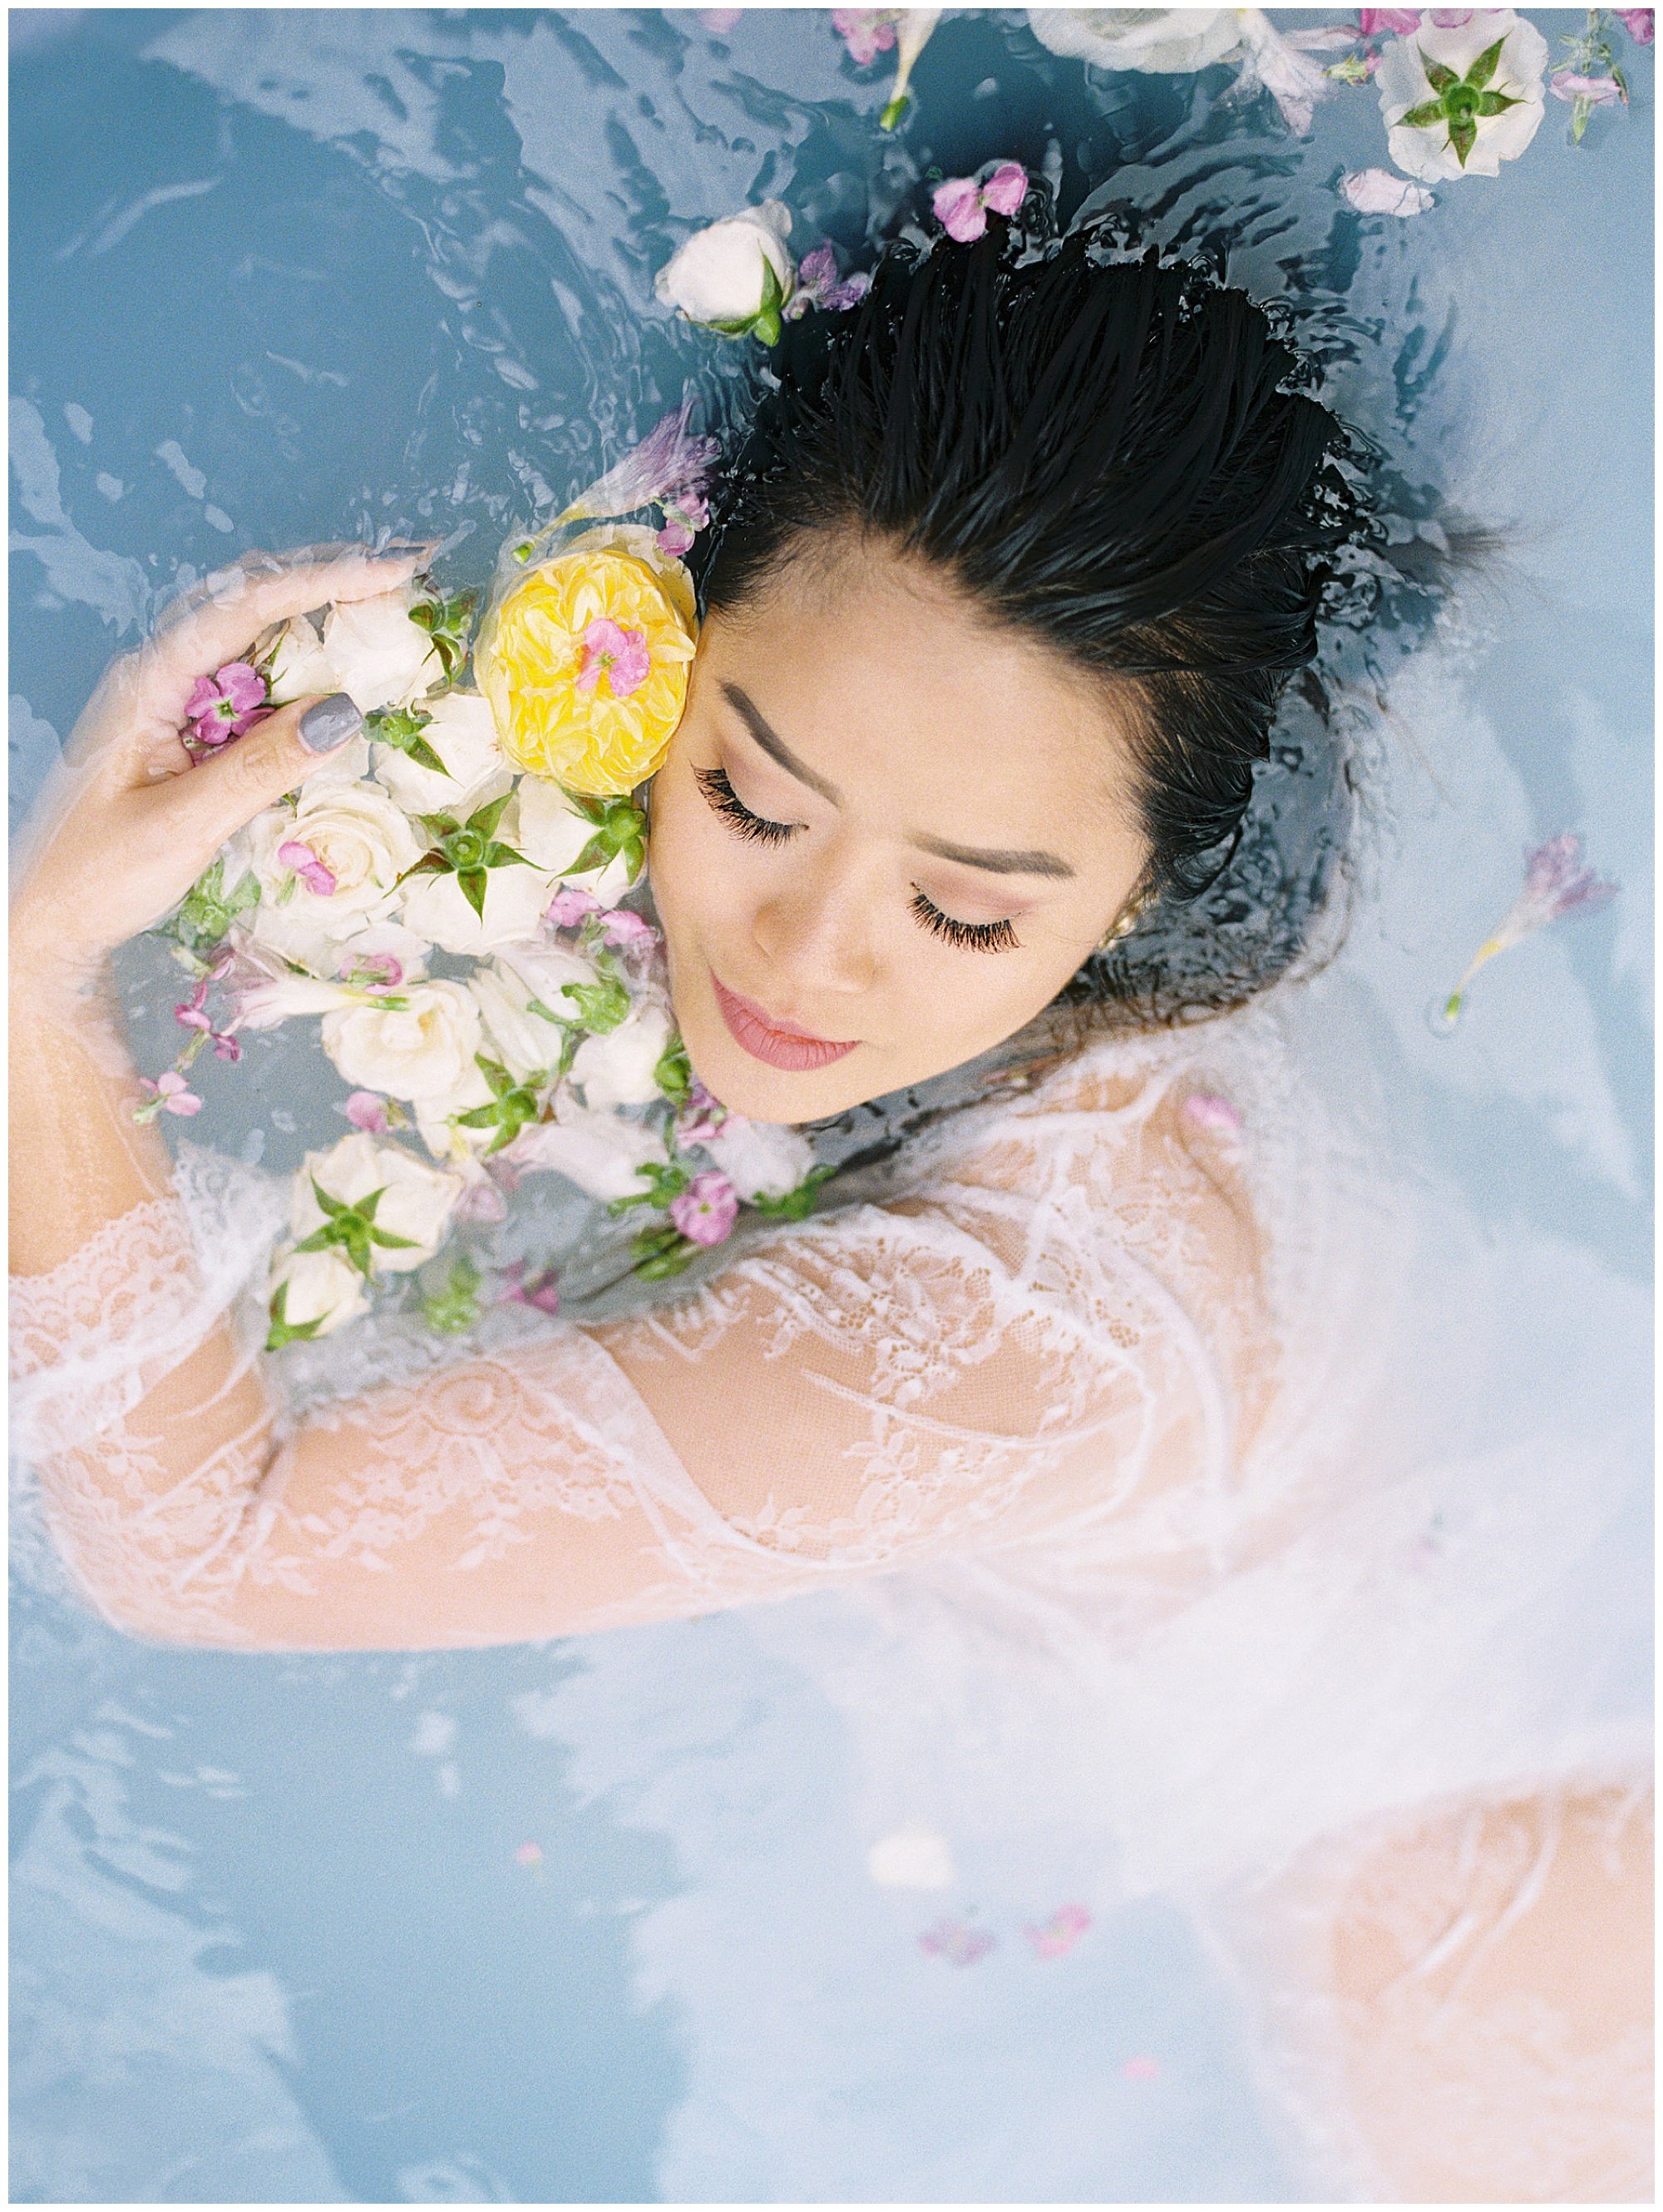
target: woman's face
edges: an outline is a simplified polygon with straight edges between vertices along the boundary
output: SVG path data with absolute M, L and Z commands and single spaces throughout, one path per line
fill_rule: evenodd
M 1005 1039 L 1045 1006 L 1088 957 L 1138 881 L 1148 852 L 1130 794 L 1127 750 L 1103 691 L 1034 645 L 985 625 L 950 588 L 894 556 L 850 543 L 794 562 L 738 617 L 713 612 L 702 630 L 686 713 L 652 790 L 652 886 L 665 934 L 675 1012 L 696 1075 L 725 1105 L 755 1120 L 812 1121 L 946 1071 Z

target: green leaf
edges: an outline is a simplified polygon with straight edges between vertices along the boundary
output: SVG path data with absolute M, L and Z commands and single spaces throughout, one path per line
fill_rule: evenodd
M 386 1249 L 416 1249 L 419 1240 L 404 1237 L 373 1226 L 367 1231 L 369 1241 L 376 1246 Z
M 468 902 L 482 921 L 489 878 L 484 867 L 467 868 L 458 872 L 457 880 Z
M 1466 85 L 1479 91 L 1489 85 L 1495 73 L 1505 41 L 1505 36 L 1483 52 L 1469 68 L 1465 79 Z
M 1454 87 L 1460 80 L 1456 72 L 1448 67 L 1429 58 L 1423 50 L 1417 49 L 1429 82 L 1435 91 L 1441 94 Z
M 1412 108 L 1398 118 L 1398 125 L 1413 128 L 1429 128 L 1444 120 L 1444 111 L 1441 100 L 1433 100 Z
M 815 1167 L 796 1189 L 777 1197 L 757 1196 L 750 1201 L 757 1212 L 767 1217 L 794 1221 L 804 1218 L 813 1211 L 821 1186 L 837 1171 L 831 1164 Z
M 1450 142 L 1463 168 L 1476 140 L 1477 128 L 1475 122 L 1467 121 L 1450 125 Z
M 656 1085 L 674 1106 L 680 1107 L 685 1103 L 690 1093 L 692 1075 L 689 1058 L 679 1034 L 672 1033 L 671 1040 L 654 1067 L 653 1079 Z
M 592 985 L 567 984 L 561 993 L 574 1001 L 581 1024 L 593 1034 L 605 1035 L 616 1029 L 628 1017 L 630 1008 L 629 994 L 621 983 L 608 981 Z
M 398 878 L 398 885 L 415 877 L 449 872 L 449 865 L 440 854 L 430 851 Z
M 434 717 L 418 708 L 377 710 L 366 717 L 366 731 L 373 739 L 400 750 L 418 765 L 444 776 L 449 773 L 441 758 L 420 732 L 430 724 Z
M 416 817 L 436 844 L 460 832 L 464 825 L 450 815 L 442 813 L 420 814 Z
M 646 1280 L 662 1279 L 682 1272 L 700 1248 L 671 1227 L 643 1231 L 635 1238 L 633 1249 L 636 1255 L 633 1271 Z
M 768 310 L 758 315 L 752 326 L 754 334 L 761 343 L 771 348 L 780 343 L 782 331 L 781 316 L 777 310 Z

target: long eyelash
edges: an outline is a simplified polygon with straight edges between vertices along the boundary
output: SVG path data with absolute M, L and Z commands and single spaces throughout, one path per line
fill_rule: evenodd
M 1019 948 L 1012 924 L 1008 919 L 988 924 L 968 924 L 944 915 L 915 886 L 910 909 L 923 925 L 956 947 L 992 951 Z
M 772 844 L 784 842 L 795 835 L 799 825 L 779 823 L 754 814 L 739 800 L 725 770 L 700 769 L 695 770 L 695 779 L 712 808 L 729 822 L 736 833 L 748 839 Z

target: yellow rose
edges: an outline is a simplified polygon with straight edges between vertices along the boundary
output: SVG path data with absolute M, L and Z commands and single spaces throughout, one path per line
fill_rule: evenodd
M 650 530 L 623 527 L 589 533 L 570 550 L 538 566 L 513 586 L 488 617 L 475 648 L 476 681 L 491 705 L 502 750 L 520 768 L 577 792 L 604 797 L 627 793 L 657 770 L 683 711 L 696 629 L 695 596 L 685 568 L 659 554 Z

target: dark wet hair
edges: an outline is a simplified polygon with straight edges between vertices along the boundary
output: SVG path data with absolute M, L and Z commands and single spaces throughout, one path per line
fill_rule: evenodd
M 887 247 L 860 305 L 787 323 L 748 416 L 736 430 L 692 566 L 704 605 L 737 612 L 788 563 L 822 544 L 853 536 L 932 565 L 991 617 L 1106 682 L 1129 729 L 1150 859 L 1144 886 L 1153 905 L 1131 937 L 1087 963 L 1064 999 L 1145 1022 L 1238 1004 L 1296 959 L 1343 840 L 1326 833 L 1276 890 L 1247 817 L 1286 685 L 1316 657 L 1319 613 L 1371 519 L 1343 424 L 1305 390 L 1302 360 L 1260 307 L 1194 264 L 1108 258 L 1089 231 L 1042 241 L 995 216 L 975 244 Z

